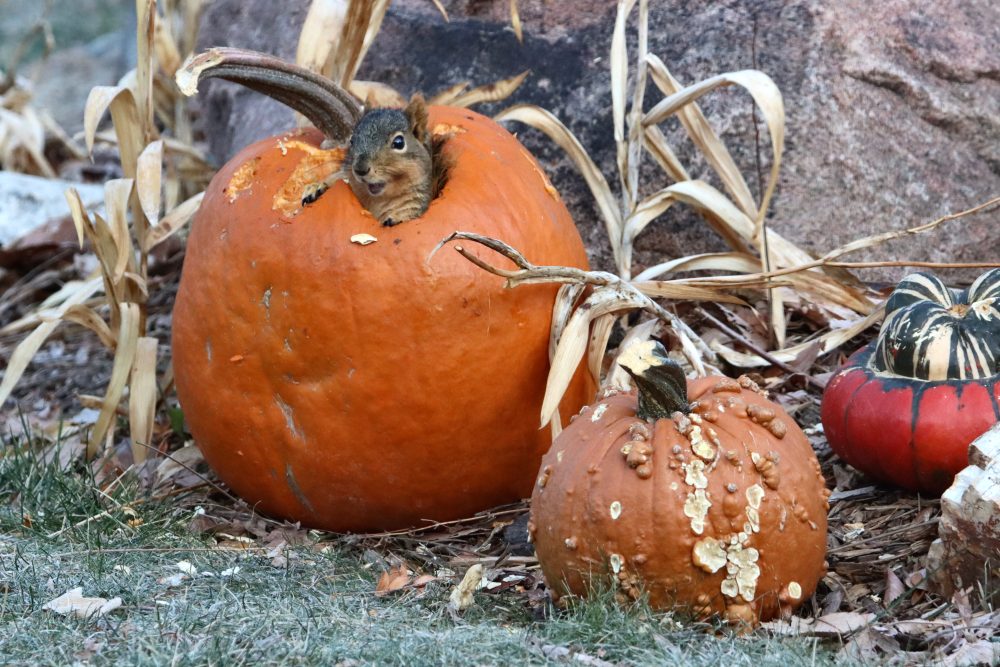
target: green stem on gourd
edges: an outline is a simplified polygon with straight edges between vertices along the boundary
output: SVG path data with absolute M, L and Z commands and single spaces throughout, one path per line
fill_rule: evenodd
M 178 86 L 185 95 L 192 95 L 197 92 L 197 83 L 208 78 L 219 78 L 235 82 L 275 99 L 303 115 L 329 139 L 337 144 L 346 143 L 361 113 L 361 106 L 353 96 L 336 83 L 316 73 L 273 56 L 253 51 L 227 47 L 216 47 L 189 59 L 176 75 Z
M 657 341 L 650 340 L 634 344 L 624 351 L 619 358 L 618 363 L 634 380 L 638 390 L 638 403 L 637 416 L 643 419 L 650 420 L 668 418 L 675 412 L 687 413 L 688 409 L 687 385 L 685 373 L 679 365 L 668 358 L 666 348 Z

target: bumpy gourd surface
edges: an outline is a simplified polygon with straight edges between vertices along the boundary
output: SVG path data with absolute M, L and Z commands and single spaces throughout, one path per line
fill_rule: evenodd
M 689 382 L 690 413 L 648 422 L 636 417 L 637 399 L 634 393 L 614 393 L 584 410 L 559 436 L 544 459 L 533 493 L 530 530 L 545 577 L 557 596 L 567 592 L 586 594 L 592 577 L 611 576 L 621 596 L 634 599 L 645 592 L 654 608 L 683 607 L 703 616 L 718 613 L 730 620 L 751 622 L 776 616 L 781 608 L 792 609 L 809 597 L 824 572 L 828 496 L 815 454 L 803 432 L 780 407 L 766 399 L 751 381 L 714 377 Z
M 185 418 L 211 466 L 235 491 L 263 511 L 340 532 L 388 529 L 463 516 L 526 495 L 551 435 L 537 425 L 548 366 L 548 335 L 555 285 L 504 289 L 502 280 L 476 267 L 448 247 L 429 257 L 437 242 L 457 229 L 502 238 L 536 263 L 587 266 L 583 245 L 563 204 L 531 156 L 510 134 L 488 119 L 467 110 L 431 108 L 431 131 L 450 135 L 445 150 L 455 162 L 447 186 L 423 217 L 388 229 L 376 223 L 342 181 L 304 210 L 298 203 L 304 183 L 330 170 L 330 155 L 318 152 L 319 133 L 295 133 L 262 141 L 240 152 L 213 180 L 193 227 L 174 315 L 174 370 Z M 586 397 L 582 383 L 570 388 L 567 408 L 575 411 Z M 482 248 L 469 248 L 492 262 L 503 261 Z

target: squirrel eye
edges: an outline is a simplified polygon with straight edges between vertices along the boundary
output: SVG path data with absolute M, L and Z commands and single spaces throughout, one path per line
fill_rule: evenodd
M 393 149 L 399 150 L 403 150 L 405 147 L 405 141 L 403 135 L 396 135 L 392 140 L 391 145 Z

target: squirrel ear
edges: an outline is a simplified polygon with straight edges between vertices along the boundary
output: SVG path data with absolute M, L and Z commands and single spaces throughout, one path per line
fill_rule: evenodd
M 428 115 L 425 102 L 423 96 L 418 93 L 413 95 L 404 112 L 408 120 L 411 131 L 415 138 L 422 143 L 426 143 L 428 136 Z

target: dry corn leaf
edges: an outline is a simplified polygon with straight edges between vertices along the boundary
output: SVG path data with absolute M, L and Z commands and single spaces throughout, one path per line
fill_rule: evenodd
M 606 314 L 595 319 L 591 327 L 591 332 L 587 350 L 588 368 L 596 386 L 600 386 L 605 355 L 616 318 L 615 314 Z
M 454 612 L 458 612 L 463 611 L 474 604 L 474 593 L 479 586 L 484 574 L 484 569 L 482 564 L 476 563 L 469 567 L 460 583 L 454 587 L 449 596 L 449 608 Z
M 634 344 L 651 339 L 662 320 L 656 319 L 651 319 L 629 328 L 618 347 L 618 352 L 610 367 L 603 386 L 613 388 L 626 389 L 631 386 L 631 377 L 618 363 L 618 359 L 622 352 Z
M 158 67 L 171 79 L 183 61 L 180 55 L 180 48 L 171 31 L 171 25 L 170 21 L 154 12 L 153 17 L 154 21 L 153 50 L 155 54 L 155 61 Z
M 114 246 L 113 259 L 107 258 L 112 266 L 111 281 L 117 286 L 121 281 L 126 269 L 134 270 L 134 258 L 133 247 L 128 225 L 127 214 L 128 205 L 134 182 L 130 179 L 115 179 L 105 183 L 105 206 L 111 236 Z M 95 252 L 101 253 L 101 247 L 97 246 Z
M 784 143 L 784 111 L 783 100 L 779 89 L 767 75 L 757 70 L 742 70 L 718 75 L 670 94 L 647 113 L 643 120 L 646 125 L 656 124 L 695 101 L 705 94 L 722 86 L 739 85 L 748 91 L 762 114 L 769 131 L 772 151 L 771 172 L 759 207 L 743 208 L 744 212 L 756 220 L 754 237 L 759 238 L 763 218 L 777 183 Z M 715 161 L 724 171 L 716 171 L 727 185 L 747 187 L 738 171 L 729 173 L 736 168 L 723 144 L 712 145 L 712 153 Z M 709 133 L 715 136 L 706 122 L 703 128 L 696 127 L 703 121 L 703 117 L 692 122 L 697 133 L 705 137 Z M 739 202 L 750 195 L 748 189 L 736 198 Z M 662 74 L 676 86 L 664 65 Z M 663 64 L 650 59 L 652 69 Z M 743 188 L 734 187 L 737 191 Z
M 389 0 L 351 0 L 337 41 L 322 69 L 323 74 L 346 88 L 354 78 L 358 69 L 380 28 L 389 4 Z
M 117 137 L 123 172 L 127 178 L 135 178 L 138 157 L 146 145 L 144 139 L 140 113 L 135 96 L 129 88 L 122 86 L 98 86 L 91 89 L 85 106 L 84 117 L 84 133 L 88 152 L 92 154 L 96 131 L 99 123 L 105 112 L 110 110 L 111 115 Z
M 579 300 L 586 288 L 585 284 L 573 283 L 573 284 L 560 285 L 553 308 L 552 325 L 550 329 L 549 352 L 549 361 L 551 362 L 554 356 L 557 344 L 568 321 Z
M 647 268 L 633 278 L 633 282 L 638 283 L 657 279 L 670 274 L 691 271 L 720 270 L 735 273 L 754 273 L 759 267 L 759 261 L 751 255 L 743 253 L 733 252 L 729 253 L 707 253 L 687 256 L 667 261 Z
M 152 226 L 156 225 L 160 217 L 162 184 L 163 141 L 157 140 L 146 146 L 139 156 L 137 162 L 136 191 L 145 219 L 135 221 L 135 226 L 137 241 L 140 247 L 145 246 L 145 236 L 148 229 L 146 221 Z
M 103 318 L 91 308 L 81 304 L 82 305 L 75 305 L 66 310 L 58 319 L 68 322 L 72 322 L 88 328 L 97 335 L 103 345 L 109 349 L 113 349 L 116 345 L 115 336 Z
M 428 100 L 428 104 L 433 105 L 450 106 L 452 101 L 468 89 L 471 84 L 469 81 L 461 81 L 437 93 Z
M 533 105 L 522 104 L 513 106 L 497 114 L 494 118 L 497 122 L 510 121 L 518 121 L 543 132 L 566 152 L 586 181 L 595 199 L 604 221 L 614 255 L 618 256 L 623 223 L 622 217 L 616 201 L 606 180 L 578 140 L 551 112 Z
M 628 191 L 627 174 L 627 148 L 625 142 L 625 103 L 628 87 L 628 62 L 625 30 L 628 16 L 635 4 L 635 0 L 619 0 L 612 38 L 610 56 L 610 64 L 613 128 L 613 134 L 616 145 L 616 154 L 621 186 L 624 194 Z M 626 209 L 630 207 L 626 202 Z
M 881 319 L 884 310 L 880 308 L 850 326 L 829 331 L 820 336 L 790 347 L 769 352 L 773 358 L 785 363 L 793 363 L 801 353 L 811 352 L 814 345 L 820 342 L 819 354 L 825 354 L 839 347 Z M 765 367 L 770 366 L 771 362 L 751 353 L 742 353 L 728 347 L 714 340 L 711 344 L 712 349 L 732 365 L 743 368 Z
M 742 175 L 725 146 L 715 133 L 698 106 L 690 102 L 676 107 L 672 113 L 677 113 L 678 119 L 697 148 L 722 181 L 725 188 L 730 191 L 739 208 L 748 216 L 752 216 L 756 211 L 752 195 Z M 670 100 L 684 88 L 672 76 L 664 63 L 654 54 L 647 54 L 647 63 L 652 81 Z M 664 120 L 668 113 L 659 118 L 652 115 L 653 111 L 666 109 L 663 99 L 644 118 L 644 126 L 649 127 Z
M 523 38 L 522 27 L 518 9 L 517 0 L 510 0 L 510 6 L 511 26 L 518 41 L 518 42 L 523 44 Z
M 407 104 L 407 99 L 400 92 L 388 85 L 380 82 L 353 80 L 347 89 L 360 100 L 362 100 L 366 109 L 377 108 L 404 108 Z
M 632 210 L 634 202 L 638 201 L 640 184 L 639 171 L 645 142 L 642 121 L 647 75 L 646 55 L 648 48 L 648 0 L 639 0 L 639 13 L 635 80 L 633 84 L 633 97 L 627 120 L 628 129 L 624 195 L 623 200 L 626 204 L 628 210 Z
M 99 446 L 106 436 L 113 432 L 113 420 L 129 377 L 136 352 L 140 322 L 140 307 L 134 303 L 122 303 L 120 314 L 120 325 L 111 376 L 103 401 L 100 414 L 88 441 L 88 461 L 97 454 Z
M 137 32 L 136 101 L 141 123 L 142 139 L 142 144 L 151 139 L 155 130 L 153 124 L 153 61 L 152 57 L 156 15 L 156 0 L 136 0 Z M 127 176 L 135 177 L 134 173 Z
M 89 281 L 75 284 L 73 292 L 67 296 L 65 300 L 52 314 L 52 320 L 44 321 L 33 331 L 21 341 L 10 355 L 0 386 L 0 406 L 9 397 L 14 387 L 23 374 L 28 365 L 49 336 L 60 323 L 62 315 L 75 306 L 83 303 L 101 289 L 102 281 L 99 277 Z
M 448 105 L 458 107 L 469 107 L 481 103 L 502 101 L 511 95 L 523 82 L 531 70 L 526 70 L 517 75 L 488 84 L 457 94 L 449 100 Z
M 648 305 L 622 289 L 617 289 L 619 285 L 614 287 L 606 287 L 595 290 L 571 316 L 559 340 L 547 379 L 541 412 L 541 427 L 545 427 L 554 416 L 559 404 L 573 377 L 588 346 L 590 322 L 601 316 L 644 307 Z
M 350 4 L 350 0 L 313 0 L 310 4 L 300 32 L 295 62 L 300 65 L 314 72 L 321 72 L 331 53 L 336 38 L 341 35 Z
M 148 252 L 157 245 L 174 234 L 186 224 L 194 215 L 197 211 L 204 196 L 204 191 L 190 198 L 176 207 L 163 217 L 155 226 L 151 228 L 145 239 L 145 251 Z
M 137 341 L 135 354 L 129 380 L 129 422 L 132 445 L 133 460 L 138 464 L 146 460 L 148 450 L 152 445 L 152 436 L 155 423 L 155 409 L 158 396 L 156 381 L 156 367 L 158 343 L 157 338 L 147 337 L 140 337 Z
M 450 19 L 445 7 L 444 7 L 441 0 L 432 0 L 433 3 L 446 22 L 450 22 Z

